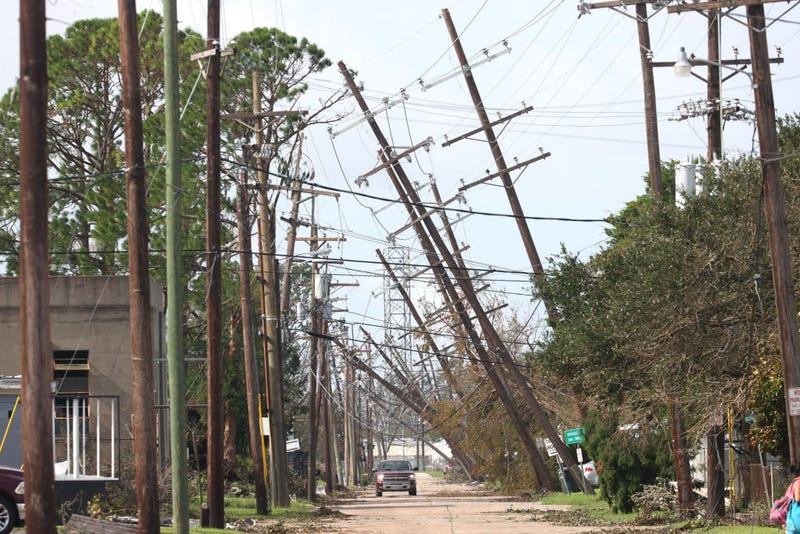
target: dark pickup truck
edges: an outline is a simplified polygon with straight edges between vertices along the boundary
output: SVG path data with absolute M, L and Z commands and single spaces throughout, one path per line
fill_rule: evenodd
M 385 460 L 380 462 L 373 472 L 375 475 L 375 493 L 376 497 L 381 497 L 384 491 L 408 491 L 408 495 L 417 495 L 416 478 L 414 472 L 416 468 L 412 469 L 410 462 L 399 460 Z

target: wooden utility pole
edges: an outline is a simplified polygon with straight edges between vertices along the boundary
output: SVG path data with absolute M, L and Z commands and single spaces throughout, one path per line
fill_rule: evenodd
M 449 285 L 448 290 L 456 307 L 458 315 L 477 351 L 483 350 L 483 342 L 473 327 L 469 315 L 436 254 L 437 249 L 448 269 L 452 272 L 465 299 L 477 317 L 488 346 L 485 355 L 480 358 L 485 366 L 492 367 L 496 366 L 498 360 L 503 363 L 503 368 L 510 374 L 536 419 L 571 471 L 576 480 L 583 480 L 583 475 L 572 453 L 563 442 L 533 393 L 526 377 L 522 374 L 484 310 L 475 293 L 469 273 L 460 268 L 449 251 L 432 220 L 424 215 L 419 196 L 399 162 L 395 160 L 387 169 L 396 172 L 395 186 L 401 199 L 409 210 L 412 219 L 421 219 L 414 225 L 431 265 L 437 265 L 435 270 L 438 279 Z M 346 66 L 343 62 L 339 62 L 339 69 L 378 141 L 384 157 L 389 158 L 391 151 L 388 141 L 381 131 Z M 584 491 L 590 494 L 595 493 L 589 484 L 584 484 Z M 503 402 L 507 408 L 514 403 L 510 398 Z M 526 429 L 519 437 L 524 437 L 525 432 L 529 434 Z M 497 389 L 498 394 L 502 394 L 503 389 Z M 536 462 L 532 454 L 529 460 Z M 532 476 L 537 476 L 536 470 Z
M 756 116 L 765 199 L 769 243 L 772 260 L 772 271 L 775 294 L 783 372 L 790 459 L 791 466 L 800 466 L 800 410 L 790 402 L 790 397 L 796 397 L 800 391 L 800 340 L 790 252 L 788 243 L 784 188 L 781 181 L 780 156 L 777 138 L 774 103 L 769 62 L 764 7 L 760 4 L 747 4 L 747 14 L 753 75 Z
M 352 483 L 352 475 L 350 459 L 351 449 L 351 433 L 350 422 L 351 412 L 353 408 L 350 400 L 349 391 L 349 372 L 350 366 L 346 361 L 342 363 L 346 369 L 341 384 L 342 411 L 343 447 L 344 471 L 342 482 L 346 488 Z
M 471 71 L 458 34 L 453 23 L 448 9 L 443 9 L 441 13 L 451 39 L 453 47 L 462 69 L 466 84 L 494 159 L 505 191 L 535 277 L 539 278 L 544 275 L 544 270 L 536 248 L 521 205 L 499 144 L 485 109 L 484 104 Z M 548 310 L 548 314 L 552 317 L 552 313 L 546 301 L 545 306 Z
M 130 328 L 132 363 L 133 436 L 135 462 L 135 484 L 138 507 L 138 532 L 145 534 L 158 531 L 160 523 L 158 490 L 154 394 L 154 368 L 148 251 L 149 237 L 146 200 L 146 169 L 144 160 L 140 86 L 136 4 L 134 0 L 118 0 L 120 48 L 123 84 L 123 102 L 125 125 L 125 145 L 129 271 Z
M 291 296 L 291 286 L 290 288 L 294 252 L 295 248 L 299 209 L 301 194 L 301 183 L 299 180 L 300 163 L 302 158 L 303 134 L 301 131 L 299 138 L 294 177 L 291 187 L 291 197 L 292 205 L 287 238 L 286 260 L 285 260 L 280 293 L 281 300 L 280 307 L 280 316 L 283 318 L 288 310 Z
M 318 368 L 319 354 L 325 351 L 319 349 L 320 345 L 327 342 L 324 338 L 312 336 L 310 340 L 309 367 L 309 407 L 308 420 L 309 432 L 307 485 L 308 501 L 317 502 L 316 485 L 316 475 L 318 440 L 318 430 L 317 426 L 319 418 L 318 402 L 319 372 Z M 312 287 L 310 305 L 310 331 L 313 333 L 321 331 L 321 320 L 319 308 L 320 304 L 313 289 L 313 282 L 318 273 L 318 267 L 316 262 L 311 262 L 311 275 Z M 311 235 L 312 239 L 310 246 L 312 253 L 317 249 L 317 243 L 314 239 L 317 235 L 317 228 L 314 222 L 314 199 L 312 196 L 312 208 Z
M 656 95 L 652 61 L 652 55 L 647 14 L 647 7 L 645 3 L 636 3 L 636 16 L 639 41 L 639 49 L 644 91 L 645 116 L 646 134 L 648 150 L 648 164 L 650 179 L 651 191 L 654 199 L 658 201 L 662 199 L 664 192 L 661 169 L 659 137 L 658 132 Z
M 374 466 L 374 441 L 373 418 L 373 408 L 372 410 L 373 401 L 372 394 L 374 386 L 371 376 L 368 382 L 368 391 L 370 395 L 367 398 L 365 404 L 365 413 L 367 429 L 366 445 L 367 449 L 366 453 L 367 471 L 369 472 Z
M 260 259 L 259 263 L 262 276 L 261 285 L 264 306 L 262 321 L 262 329 L 267 350 L 267 372 L 268 417 L 270 428 L 270 450 L 272 462 L 270 477 L 272 488 L 271 497 L 273 506 L 288 507 L 290 503 L 288 488 L 288 474 L 285 435 L 281 354 L 280 323 L 279 318 L 280 310 L 278 276 L 278 264 L 276 256 L 275 213 L 269 203 L 268 194 L 268 179 L 262 154 L 263 140 L 261 124 L 261 85 L 257 75 L 254 71 L 253 76 L 254 102 L 253 111 L 256 118 L 257 179 L 259 190 Z
M 254 481 L 257 513 L 261 515 L 270 514 L 270 509 L 263 466 L 263 438 L 258 407 L 259 399 L 258 373 L 254 346 L 253 319 L 250 277 L 252 273 L 251 229 L 249 219 L 247 187 L 247 165 L 249 158 L 247 147 L 243 147 L 243 165 L 240 177 L 239 192 L 237 202 L 237 225 L 239 254 L 240 301 L 242 321 L 243 350 L 245 373 L 250 451 Z
M 332 442 L 335 438 L 335 434 L 333 431 L 333 423 L 331 419 L 331 412 L 329 409 L 331 399 L 330 386 L 328 344 L 325 343 L 322 350 L 319 355 L 320 359 L 319 364 L 319 377 L 318 404 L 322 422 L 325 472 L 324 476 L 326 492 L 330 495 L 333 491 L 335 483 L 335 469 Z M 328 327 L 328 321 L 323 317 L 321 321 L 321 327 L 320 332 L 327 337 Z
M 724 107 L 721 98 L 721 71 L 719 65 L 721 60 L 720 55 L 721 17 L 719 9 L 710 9 L 706 15 L 708 19 L 708 33 L 707 37 L 708 45 L 708 66 L 707 89 L 707 100 L 710 105 L 716 104 L 716 111 L 709 114 L 707 122 L 707 156 L 706 161 L 710 162 L 716 159 L 723 160 L 722 147 L 722 130 L 723 124 L 722 115 Z
M 53 453 L 53 419 L 51 399 L 52 365 L 52 349 L 50 335 L 50 304 L 48 230 L 47 140 L 47 94 L 48 88 L 44 0 L 20 0 L 20 178 L 20 305 L 22 386 L 21 390 L 24 473 L 27 529 L 31 532 L 47 534 L 56 532 Z
M 706 14 L 708 21 L 707 47 L 708 51 L 707 100 L 710 104 L 716 103 L 716 112 L 711 112 L 707 119 L 707 152 L 706 161 L 710 163 L 715 160 L 722 161 L 724 156 L 722 151 L 723 105 L 721 98 L 721 69 L 718 64 L 720 63 L 721 18 L 720 9 L 711 9 Z M 706 518 L 711 519 L 724 516 L 725 512 L 724 487 L 724 462 L 720 461 L 724 456 L 724 433 L 723 426 L 719 424 L 711 424 L 706 434 L 707 455 L 706 470 L 706 486 L 707 490 L 706 511 Z
M 454 258 L 447 250 L 435 226 L 428 217 L 416 214 L 412 205 L 420 206 L 419 199 L 408 200 L 413 193 L 413 188 L 402 186 L 398 173 L 403 171 L 401 166 L 385 166 L 386 171 L 404 203 L 419 237 L 429 263 L 434 272 L 442 294 L 462 322 L 465 334 L 470 340 L 512 422 L 519 437 L 530 465 L 534 482 L 547 489 L 552 489 L 552 482 L 541 457 L 531 437 L 530 432 L 509 390 L 506 378 L 501 367 L 483 345 L 483 341 L 476 332 L 462 301 L 462 296 L 458 294 L 435 251 L 428 232 L 440 242 L 436 244 L 450 261 L 450 265 L 456 265 Z M 465 270 L 459 267 L 460 271 L 455 275 L 463 285 L 471 290 L 471 280 Z M 383 147 L 386 141 L 376 124 L 372 128 Z M 354 94 L 361 105 L 366 106 L 360 93 Z M 381 151 L 381 158 L 384 165 L 388 161 L 386 155 Z M 454 447 L 454 454 L 464 459 L 464 454 L 457 453 Z M 418 414 L 425 414 L 424 409 L 420 406 Z M 479 309 L 476 314 L 484 314 L 478 302 Z M 423 222 L 427 226 L 428 234 L 422 226 Z M 351 76 L 345 79 L 352 81 Z
M 207 387 L 208 391 L 207 424 L 207 496 L 209 528 L 224 528 L 224 476 L 223 472 L 224 442 L 223 361 L 221 350 L 222 313 L 221 308 L 221 273 L 220 234 L 221 230 L 220 211 L 220 47 L 219 39 L 220 29 L 220 0 L 208 0 L 207 23 L 207 49 L 214 51 L 208 60 L 206 96 L 206 145 L 207 149 L 206 194 L 206 284 L 207 336 Z
M 184 367 L 182 306 L 183 302 L 181 240 L 181 214 L 182 196 L 180 146 L 178 73 L 177 64 L 177 17 L 176 0 L 164 0 L 164 57 L 165 114 L 166 152 L 167 169 L 166 200 L 167 331 L 167 350 L 170 409 L 170 445 L 172 480 L 173 526 L 175 534 L 189 534 L 186 430 L 185 372 Z
M 616 0 L 614 1 L 596 2 L 585 5 L 590 9 L 603 8 L 611 8 L 619 12 L 619 6 L 635 5 L 640 57 L 644 92 L 645 119 L 648 159 L 648 166 L 651 191 L 654 199 L 658 200 L 662 198 L 664 193 L 661 168 L 659 140 L 657 122 L 657 109 L 651 45 L 650 40 L 647 10 L 647 3 L 653 3 L 653 0 L 646 1 L 634 0 Z
M 345 456 L 345 461 L 348 461 L 350 466 L 350 479 L 349 483 L 354 486 L 358 485 L 359 479 L 358 456 L 358 449 L 359 451 L 357 436 L 358 434 L 356 422 L 359 418 L 359 413 L 356 393 L 357 389 L 355 371 L 352 365 L 348 361 L 344 362 L 346 375 L 345 380 L 348 387 L 345 391 L 348 397 L 350 406 L 350 416 L 347 422 L 349 426 L 349 438 L 348 440 L 349 454 Z

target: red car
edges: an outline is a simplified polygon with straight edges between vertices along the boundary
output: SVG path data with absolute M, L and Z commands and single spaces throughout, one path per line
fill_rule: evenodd
M 24 482 L 23 473 L 21 470 L 9 467 L 0 466 L 0 534 L 6 534 L 12 531 L 14 527 L 23 525 L 25 516 L 24 493 Z
M 384 491 L 408 491 L 409 495 L 413 496 L 417 494 L 416 479 L 414 472 L 417 468 L 412 469 L 410 462 L 402 460 L 395 461 L 391 460 L 385 460 L 380 462 L 373 472 L 375 475 L 375 493 L 376 497 L 380 497 Z

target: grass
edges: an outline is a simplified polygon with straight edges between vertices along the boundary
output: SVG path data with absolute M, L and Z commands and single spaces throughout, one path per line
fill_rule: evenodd
M 226 497 L 224 502 L 226 522 L 234 522 L 238 520 L 250 518 L 260 520 L 268 519 L 279 523 L 284 521 L 308 518 L 317 507 L 305 500 L 301 499 L 291 503 L 288 508 L 273 508 L 269 515 L 259 515 L 255 513 L 256 507 L 255 497 Z M 192 527 L 189 531 L 193 534 L 234 534 L 241 531 L 226 529 L 221 529 L 197 527 Z M 190 515 L 194 517 L 200 517 L 200 502 L 194 502 L 190 507 Z M 171 534 L 174 528 L 162 527 L 160 530 L 161 534 Z
M 624 514 L 613 513 L 603 499 L 597 495 L 591 496 L 580 493 L 573 493 L 569 495 L 562 493 L 550 493 L 540 499 L 543 504 L 566 505 L 583 512 L 589 517 L 603 522 L 624 523 L 635 524 L 638 515 L 636 512 Z M 775 534 L 782 531 L 769 526 L 741 525 L 724 525 L 714 526 L 702 521 L 665 521 L 663 526 L 671 532 L 702 532 L 702 534 Z

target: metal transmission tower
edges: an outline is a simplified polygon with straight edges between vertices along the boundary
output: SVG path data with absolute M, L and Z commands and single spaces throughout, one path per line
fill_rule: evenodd
M 400 284 L 407 294 L 410 294 L 410 251 L 408 247 L 391 244 L 385 249 L 386 259 L 393 269 L 398 282 L 394 282 L 387 272 L 384 278 L 384 315 L 385 341 L 387 345 L 396 348 L 396 352 L 401 355 L 403 362 L 407 368 L 411 369 L 411 337 L 408 333 L 411 325 L 410 311 L 400 291 Z

